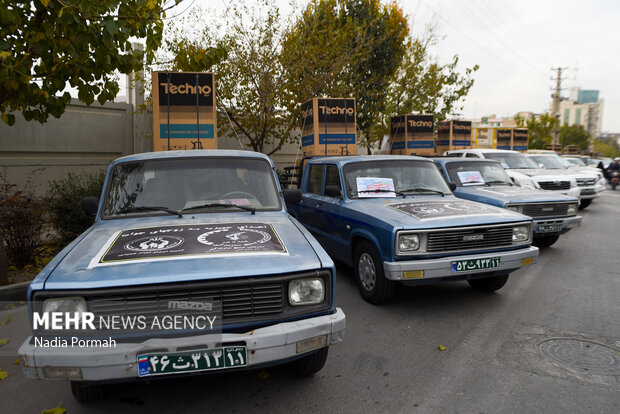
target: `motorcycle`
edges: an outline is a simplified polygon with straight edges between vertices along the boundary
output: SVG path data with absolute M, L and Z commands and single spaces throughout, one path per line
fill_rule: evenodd
M 609 172 L 610 180 L 611 181 L 609 181 L 613 191 L 614 189 L 615 191 L 616 187 L 620 184 L 620 172 L 616 171 L 611 171 Z

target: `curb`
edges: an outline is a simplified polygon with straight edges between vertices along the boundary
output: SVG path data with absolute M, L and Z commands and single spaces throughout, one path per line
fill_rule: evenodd
M 26 301 L 28 288 L 31 282 L 21 282 L 23 283 L 14 284 L 0 287 L 0 301 Z

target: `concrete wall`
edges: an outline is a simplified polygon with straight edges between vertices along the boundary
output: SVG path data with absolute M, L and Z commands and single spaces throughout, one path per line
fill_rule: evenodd
M 32 178 L 38 194 L 42 195 L 47 193 L 47 181 L 66 177 L 67 173 L 94 172 L 106 168 L 110 161 L 121 156 L 149 150 L 151 146 L 152 117 L 149 113 L 135 114 L 131 103 L 109 103 L 102 107 L 98 103 L 88 106 L 74 99 L 60 119 L 50 118 L 46 123 L 26 122 L 21 115 L 17 113 L 15 125 L 8 126 L 0 121 L 0 172 L 12 183 L 23 186 L 29 175 L 33 174 Z

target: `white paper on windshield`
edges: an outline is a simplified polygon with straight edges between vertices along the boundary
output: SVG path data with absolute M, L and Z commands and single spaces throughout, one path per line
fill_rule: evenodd
M 382 197 L 396 197 L 395 191 L 393 180 L 392 178 L 366 177 L 357 177 L 357 190 L 359 198 Z
M 464 186 L 473 185 L 484 184 L 485 182 L 479 171 L 459 171 L 457 173 L 462 185 Z
M 501 165 L 504 169 L 508 169 L 510 168 L 508 164 L 504 162 L 499 163 L 501 164 Z

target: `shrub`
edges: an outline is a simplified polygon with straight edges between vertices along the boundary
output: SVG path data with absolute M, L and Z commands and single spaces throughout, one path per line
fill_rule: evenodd
M 9 262 L 18 267 L 23 267 L 33 263 L 37 249 L 41 241 L 41 235 L 44 225 L 45 201 L 35 195 L 31 179 L 32 175 L 28 177 L 24 189 L 19 189 L 17 185 L 9 183 L 4 175 L 0 174 L 0 237 L 6 246 L 6 251 Z
M 64 244 L 74 239 L 94 223 L 94 219 L 83 212 L 80 205 L 83 197 L 93 196 L 98 197 L 101 193 L 106 172 L 102 170 L 95 173 L 86 173 L 80 174 L 68 173 L 66 178 L 58 180 L 53 180 L 49 182 L 49 208 L 52 224 Z

